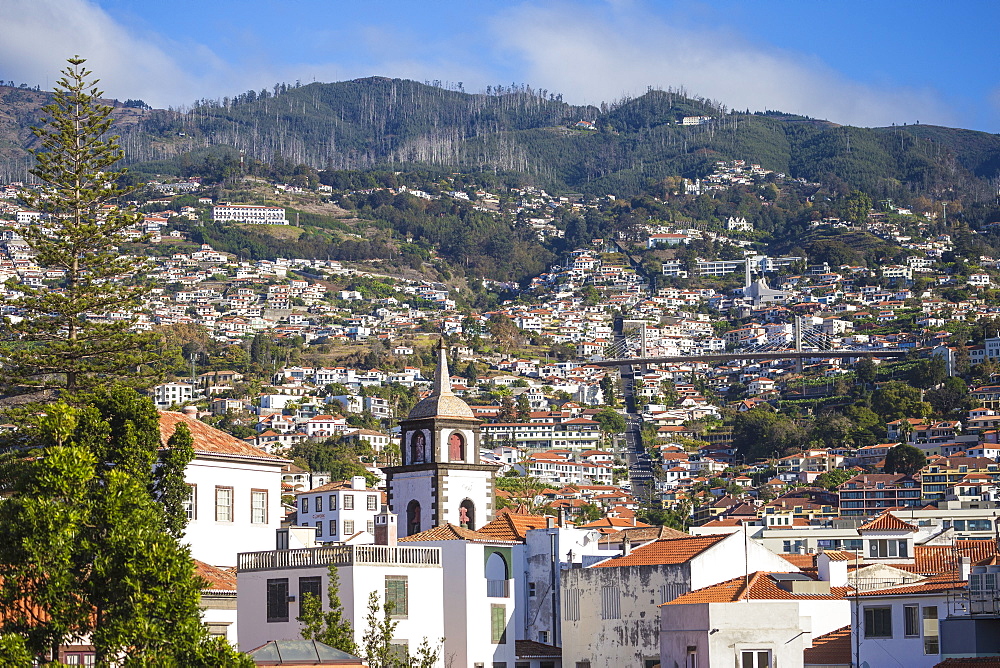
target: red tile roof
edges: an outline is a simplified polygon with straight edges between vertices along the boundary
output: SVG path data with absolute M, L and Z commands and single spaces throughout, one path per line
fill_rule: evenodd
M 476 531 L 468 529 L 448 523 L 443 523 L 432 529 L 397 539 L 401 542 L 428 541 L 455 540 L 495 540 Z
M 492 521 L 480 528 L 477 532 L 483 535 L 489 539 L 511 541 L 524 542 L 526 538 L 526 532 L 529 530 L 547 528 L 547 516 L 505 512 L 500 514 Z
M 183 423 L 187 425 L 193 435 L 195 453 L 266 460 L 272 461 L 276 463 L 288 463 L 285 459 L 271 455 L 266 452 L 222 431 L 208 425 L 194 418 L 178 412 L 160 411 L 159 425 L 162 443 L 166 445 L 169 439 L 173 434 L 178 424 Z
M 941 579 L 931 578 L 925 581 L 913 584 L 898 586 L 877 590 L 858 592 L 858 596 L 877 596 L 943 593 L 956 589 L 966 588 L 968 582 L 955 579 L 952 575 Z
M 902 531 L 917 532 L 918 528 L 899 519 L 895 516 L 888 512 L 885 512 L 874 519 L 858 527 L 858 532 L 867 531 Z
M 687 593 L 662 605 L 675 605 L 705 603 L 717 603 L 734 602 L 746 599 L 755 600 L 833 600 L 845 598 L 852 589 L 845 587 L 831 587 L 830 594 L 814 593 L 793 593 L 780 588 L 768 572 L 757 571 L 746 577 L 741 576 L 724 582 Z
M 206 581 L 202 591 L 231 591 L 235 593 L 237 588 L 237 580 L 235 574 L 230 571 L 216 567 L 195 559 L 194 562 L 196 576 Z
M 849 625 L 826 634 L 813 638 L 812 647 L 804 649 L 803 666 L 818 665 L 824 666 L 835 665 L 850 665 L 852 660 L 851 627 Z
M 729 536 L 729 534 L 716 534 L 712 535 L 662 539 L 641 546 L 633 550 L 629 554 L 612 558 L 593 566 L 594 568 L 609 567 L 682 564 L 688 561 Z
M 928 575 L 932 574 L 951 573 L 957 571 L 960 557 L 968 557 L 973 564 L 995 557 L 998 553 L 996 540 L 963 540 L 957 541 L 952 545 L 920 545 L 914 546 L 914 560 L 916 572 Z

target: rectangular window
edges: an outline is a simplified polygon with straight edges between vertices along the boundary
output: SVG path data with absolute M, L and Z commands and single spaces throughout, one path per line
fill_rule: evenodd
M 368 533 L 373 534 L 374 534 L 375 524 L 374 520 L 368 520 L 366 523 L 366 529 Z
M 315 508 L 314 512 L 318 513 L 323 512 L 323 497 L 318 495 L 315 499 Z
M 563 619 L 569 621 L 580 621 L 580 589 L 569 589 L 564 592 L 563 603 Z
M 620 607 L 620 591 L 619 587 L 612 585 L 607 586 L 603 586 L 601 592 L 601 616 L 604 620 L 621 618 Z
M 491 644 L 506 644 L 506 613 L 505 606 L 501 604 L 491 604 Z
M 289 583 L 287 578 L 267 579 L 266 621 L 269 623 L 274 622 L 287 622 L 289 619 L 288 596 L 288 587 Z
M 309 513 L 309 501 L 308 497 L 302 497 L 300 500 L 300 512 L 305 513 Z
M 923 619 L 924 655 L 936 655 L 940 653 L 939 634 L 939 627 L 938 610 L 937 606 L 927 606 L 922 609 Z
M 329 520 L 329 536 L 333 537 L 337 535 L 337 520 Z
M 304 601 L 305 594 L 310 594 L 314 596 L 322 602 L 321 581 L 321 577 L 317 576 L 312 576 L 308 577 L 299 577 L 298 582 L 298 601 L 301 611 L 301 606 Z
M 892 630 L 891 607 L 866 607 L 864 610 L 864 637 L 869 638 L 892 638 Z
M 187 493 L 185 497 L 182 501 L 182 505 L 185 513 L 186 519 L 189 521 L 197 519 L 197 485 L 187 485 Z
M 771 655 L 770 650 L 745 650 L 741 652 L 741 659 L 740 668 L 772 668 Z
M 323 535 L 323 525 L 322 521 L 316 523 L 316 537 L 322 537 Z
M 907 540 L 892 540 L 880 539 L 878 540 L 871 540 L 869 544 L 869 557 L 876 558 L 898 557 L 903 558 L 908 557 Z
M 697 646 L 687 646 L 687 651 L 686 655 L 685 668 L 698 668 L 698 663 Z
M 368 495 L 367 500 L 367 510 L 372 511 L 378 510 L 378 497 L 375 495 Z
M 904 615 L 904 637 L 918 637 L 920 634 L 920 624 L 919 607 L 915 605 L 908 605 L 903 607 Z
M 354 510 L 354 496 L 351 494 L 345 494 L 343 497 L 343 510 Z
M 548 631 L 538 631 L 538 642 L 545 644 L 548 644 L 549 635 Z
M 391 606 L 392 618 L 404 618 L 408 616 L 408 576 L 385 576 L 385 602 Z
M 355 525 L 354 521 L 350 520 L 344 520 L 344 530 L 343 535 L 345 538 L 350 536 L 350 535 L 354 534 L 355 530 L 354 525 Z
M 233 522 L 233 487 L 220 487 L 216 486 L 216 503 L 215 518 L 217 522 Z
M 337 511 L 337 496 L 332 494 L 329 496 L 329 500 L 328 507 L 329 511 Z
M 254 524 L 267 524 L 268 490 L 251 490 L 251 522 Z
M 528 596 L 531 597 L 535 597 L 536 595 L 536 583 L 534 582 L 529 582 L 528 585 Z

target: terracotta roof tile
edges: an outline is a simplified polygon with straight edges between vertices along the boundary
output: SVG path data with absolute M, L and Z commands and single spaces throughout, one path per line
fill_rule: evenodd
M 547 517 L 536 515 L 517 513 L 501 513 L 495 519 L 482 527 L 477 532 L 491 539 L 499 540 L 525 542 L 526 537 L 527 530 L 547 528 Z
M 662 604 L 669 605 L 734 602 L 746 599 L 757 600 L 832 600 L 845 598 L 851 590 L 847 587 L 831 587 L 831 594 L 804 593 L 800 594 L 792 593 L 780 588 L 768 572 L 757 571 L 746 578 L 742 576 L 684 594 L 672 601 Z
M 804 650 L 803 661 L 803 666 L 816 665 L 849 665 L 852 659 L 851 628 L 849 625 L 823 635 L 813 638 L 811 647 Z
M 235 574 L 227 570 L 216 567 L 196 559 L 194 560 L 195 571 L 195 575 L 205 580 L 206 584 L 202 591 L 230 591 L 235 592 L 237 588 L 237 580 Z
M 779 554 L 779 556 L 795 566 L 799 568 L 816 568 L 816 554 Z
M 823 553 L 828 557 L 830 561 L 856 561 L 858 557 L 855 553 L 851 552 L 835 550 L 825 550 Z
M 165 445 L 173 434 L 177 425 L 183 422 L 190 428 L 194 441 L 194 451 L 198 453 L 265 460 L 284 463 L 289 460 L 274 456 L 239 439 L 189 416 L 178 412 L 160 411 L 159 425 L 162 443 Z
M 560 647 L 529 640 L 515 640 L 515 647 L 516 656 L 520 659 L 561 657 L 562 653 Z
M 716 534 L 701 536 L 689 536 L 681 538 L 672 538 L 657 540 L 634 549 L 629 554 L 612 558 L 593 566 L 593 568 L 631 566 L 680 564 L 688 561 L 729 536 L 729 534 Z
M 689 537 L 689 534 L 666 526 L 654 526 L 650 527 L 636 527 L 626 528 L 600 539 L 600 543 L 604 544 L 619 543 L 627 536 L 631 542 L 635 543 L 661 539 L 680 538 L 684 538 Z
M 960 557 L 968 557 L 973 564 L 995 557 L 998 553 L 996 540 L 963 540 L 957 541 L 952 545 L 920 545 L 914 546 L 914 564 L 918 573 L 927 574 L 951 573 L 957 571 Z
M 949 576 L 944 579 L 936 579 L 932 578 L 919 583 L 892 587 L 877 590 L 857 592 L 859 596 L 913 595 L 911 594 L 941 593 L 957 589 L 961 589 L 966 587 L 968 583 L 965 581 L 955 579 L 954 576 Z
M 874 519 L 858 527 L 858 532 L 867 531 L 904 531 L 917 532 L 918 528 L 899 519 L 895 516 L 888 512 L 885 512 Z
M 457 540 L 491 540 L 491 538 L 473 530 L 468 529 L 448 523 L 443 523 L 432 529 L 397 539 L 401 542 L 426 541 Z
M 1000 668 L 1000 657 L 996 656 L 986 656 L 982 657 L 954 658 L 949 658 L 935 665 L 934 668 Z

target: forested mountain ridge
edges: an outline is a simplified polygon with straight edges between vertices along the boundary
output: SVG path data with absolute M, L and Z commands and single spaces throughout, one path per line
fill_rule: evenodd
M 915 193 L 979 199 L 995 194 L 1000 167 L 1000 137 L 988 133 L 931 126 L 898 126 L 872 129 L 851 127 L 784 113 L 750 113 L 729 110 L 719 103 L 670 90 L 649 90 L 645 95 L 595 107 L 571 106 L 553 93 L 524 86 L 498 86 L 476 94 L 406 80 L 371 77 L 329 84 L 285 85 L 217 100 L 199 100 L 189 108 L 161 110 L 117 109 L 128 121 L 117 127 L 128 161 L 144 171 L 182 172 L 193 151 L 236 149 L 251 158 L 269 162 L 277 158 L 321 169 L 362 169 L 425 166 L 446 169 L 518 172 L 551 190 L 630 194 L 643 191 L 656 181 L 678 175 L 694 178 L 706 174 L 717 160 L 744 159 L 788 175 L 903 200 Z M 28 127 L 40 120 L 37 111 L 47 94 L 0 86 L 0 157 L 9 178 L 26 169 L 25 150 L 33 142 Z M 680 125 L 684 116 L 708 116 L 702 125 Z M 593 130 L 573 127 L 580 119 L 593 123 Z M 34 100 L 10 100 L 30 93 Z

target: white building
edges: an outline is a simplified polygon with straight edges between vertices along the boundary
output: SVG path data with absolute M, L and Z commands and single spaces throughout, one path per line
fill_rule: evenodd
M 161 438 L 165 445 L 180 423 L 186 424 L 193 435 L 195 456 L 185 469 L 185 480 L 190 490 L 185 504 L 188 520 L 184 540 L 190 544 L 193 557 L 215 566 L 228 567 L 235 566 L 238 552 L 268 549 L 274 544 L 274 533 L 280 526 L 283 515 L 281 504 L 282 467 L 288 460 L 273 456 L 186 414 L 162 411 L 160 415 Z
M 375 517 L 381 506 L 381 491 L 367 488 L 364 476 L 356 476 L 349 481 L 330 483 L 310 490 L 299 492 L 296 496 L 298 510 L 296 525 L 316 527 L 316 539 L 320 542 L 339 542 L 350 541 L 357 544 L 372 543 L 374 539 Z
M 191 401 L 194 395 L 194 388 L 190 383 L 180 382 L 173 382 L 158 385 L 153 388 L 153 399 L 156 407 L 162 409 L 181 404 Z
M 563 570 L 561 574 L 563 666 L 571 666 L 589 662 L 591 668 L 653 665 L 660 660 L 660 631 L 658 606 L 688 592 L 756 571 L 798 571 L 788 561 L 739 534 L 730 534 L 724 539 L 714 536 L 687 537 L 652 541 L 633 550 L 626 545 L 625 554 L 586 567 Z
M 400 421 L 402 466 L 386 468 L 389 507 L 400 517 L 399 526 L 400 536 L 412 535 L 448 523 L 468 529 L 474 529 L 490 521 L 494 514 L 492 492 L 497 466 L 480 464 L 480 440 L 479 423 L 470 407 L 451 391 L 446 352 L 442 340 L 431 394 L 416 404 L 406 419 Z
M 236 205 L 228 204 L 221 204 L 213 207 L 213 222 L 255 224 L 282 225 L 288 225 L 289 221 L 285 217 L 285 210 L 280 207 L 271 207 L 258 205 L 240 204 Z
M 362 646 L 370 594 L 375 593 L 380 607 L 386 599 L 393 603 L 393 617 L 398 623 L 392 644 L 413 653 L 425 638 L 434 647 L 447 635 L 443 622 L 443 574 L 440 549 L 432 547 L 392 547 L 385 545 L 340 545 L 273 550 L 240 554 L 237 577 L 239 598 L 238 630 L 239 648 L 244 651 L 257 647 L 270 640 L 300 639 L 301 624 L 296 620 L 304 593 L 320 596 L 327 608 L 328 568 L 334 563 L 339 580 L 339 598 L 346 618 L 352 622 L 356 643 Z M 437 666 L 444 666 L 444 656 Z
M 756 572 L 685 594 L 660 607 L 660 664 L 664 666 L 679 665 L 717 668 L 761 668 L 802 666 L 804 650 L 810 646 L 813 638 L 835 631 L 849 624 L 851 615 L 847 583 L 847 557 L 844 552 L 819 557 L 820 576 L 816 579 L 801 573 L 779 572 Z

